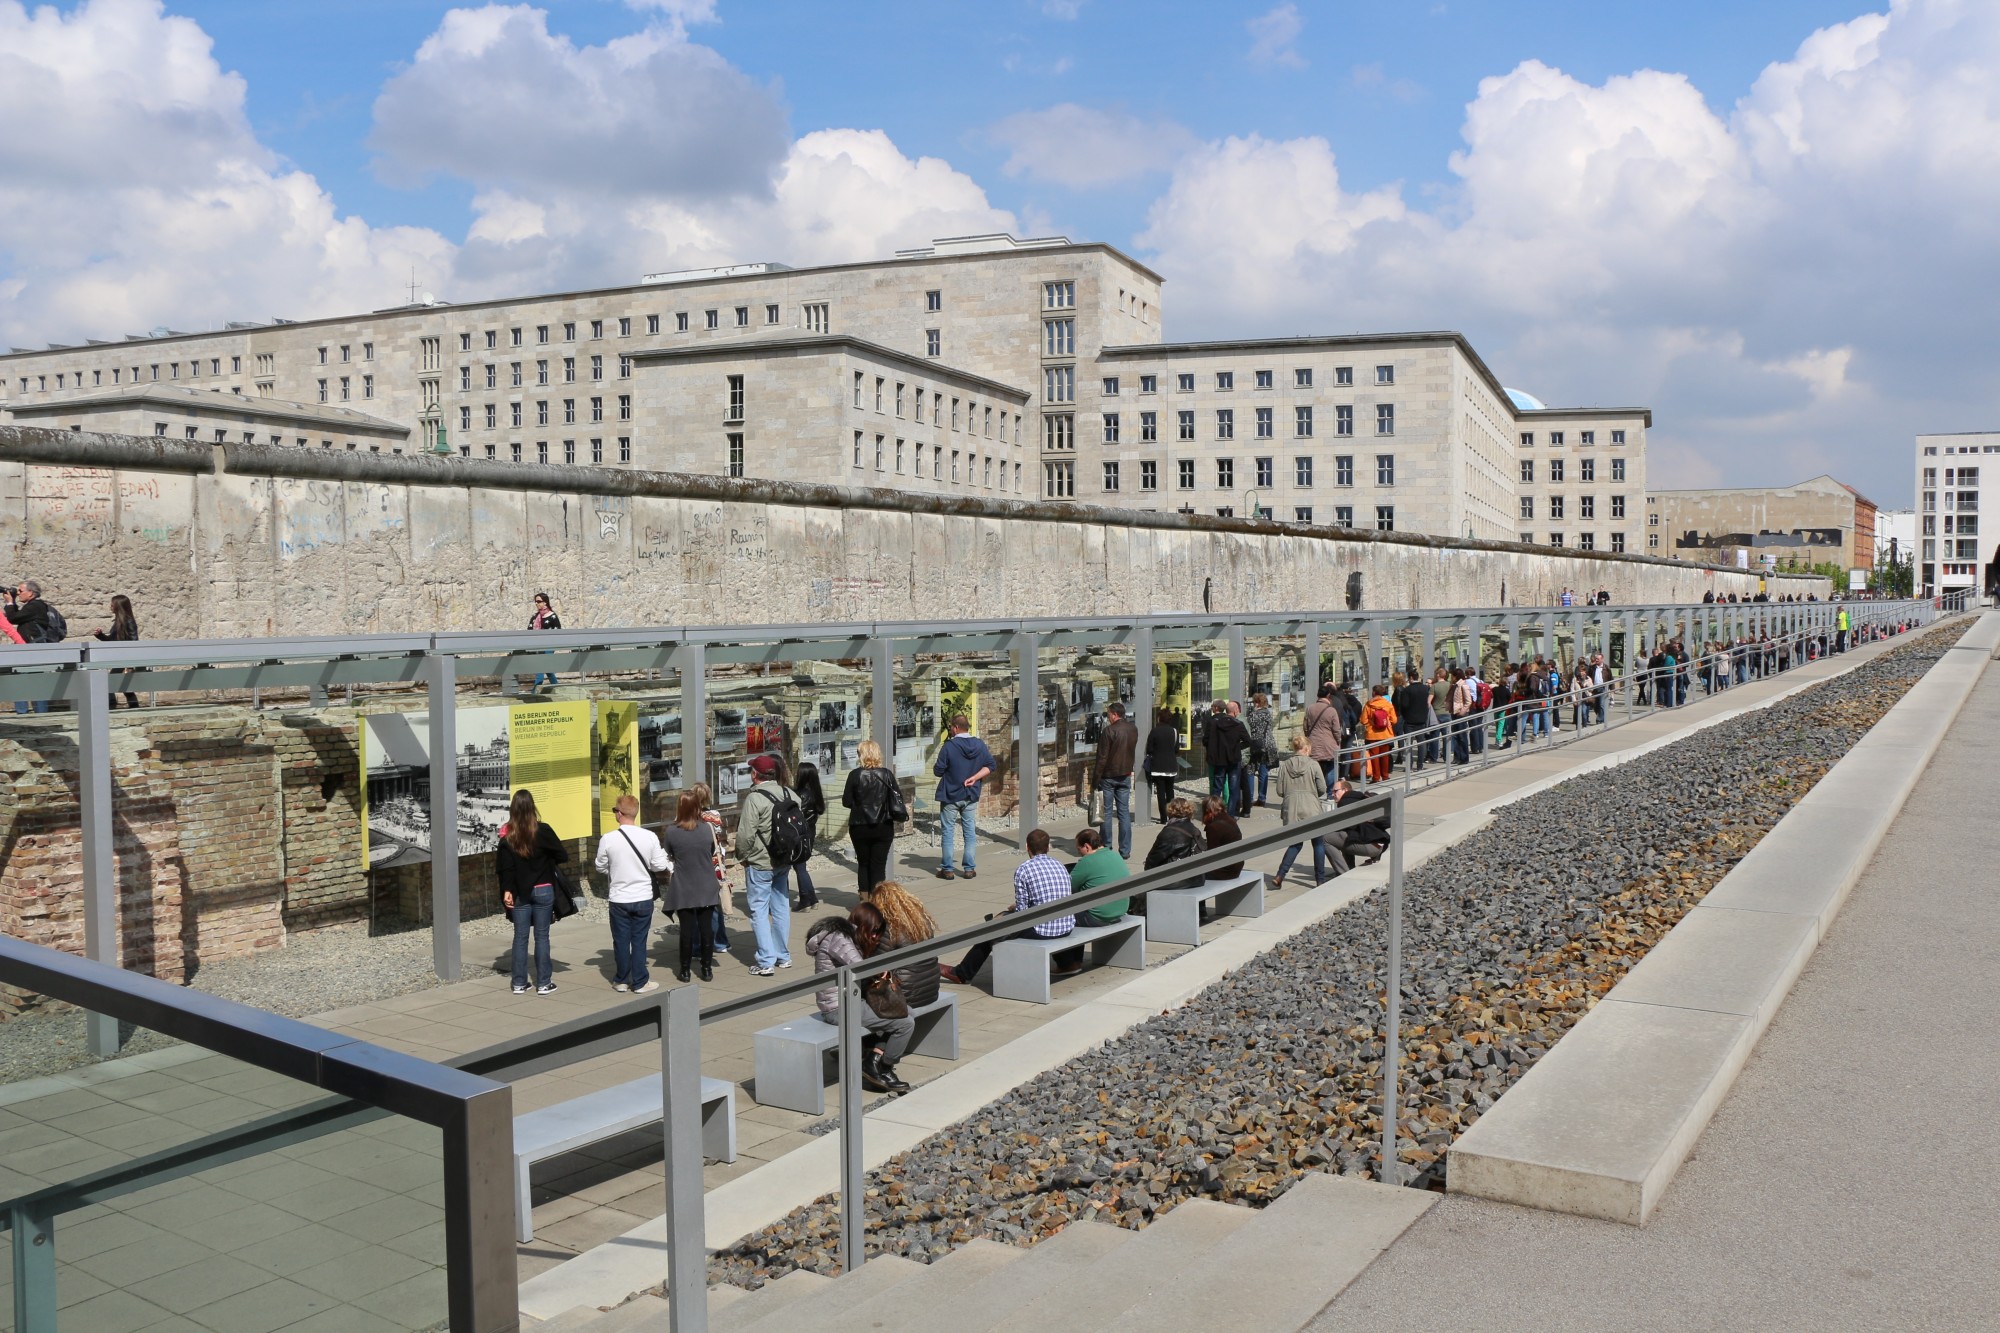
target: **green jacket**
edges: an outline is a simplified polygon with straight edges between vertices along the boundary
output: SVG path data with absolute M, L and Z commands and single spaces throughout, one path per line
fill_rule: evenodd
M 740 859 L 752 867 L 769 870 L 774 868 L 770 848 L 770 840 L 773 830 L 773 811 L 783 789 L 776 781 L 757 782 L 748 792 L 742 795 L 737 834 L 737 846 Z
M 1102 847 L 1078 860 L 1071 869 L 1071 885 L 1073 894 L 1128 878 L 1131 873 L 1128 863 L 1111 847 Z M 1086 909 L 1098 915 L 1107 917 L 1122 916 L 1129 910 L 1129 898 L 1119 898 L 1096 904 Z

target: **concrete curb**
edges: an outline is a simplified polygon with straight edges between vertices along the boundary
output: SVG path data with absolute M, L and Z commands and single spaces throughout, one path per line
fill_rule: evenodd
M 1256 918 L 1236 923 L 1229 933 L 1145 973 L 877 1110 L 864 1118 L 864 1163 L 870 1170 L 1031 1079 L 1123 1034 L 1155 1014 L 1177 1007 L 1246 962 L 1388 882 L 1386 861 L 1351 871 Z M 705 1242 L 712 1251 L 727 1246 L 839 1187 L 839 1137 L 831 1134 L 713 1189 L 705 1197 Z M 526 1314 L 545 1319 L 582 1305 L 608 1306 L 665 1280 L 665 1218 L 656 1218 L 522 1283 L 519 1308 Z M 1615 765 L 1816 685 L 1830 676 L 1808 677 L 1769 698 L 1704 718 L 1626 751 L 1592 757 L 1505 796 L 1442 817 L 1405 841 L 1406 874 L 1491 823 L 1495 809 L 1578 776 Z
M 1985 615 L 1624 979 L 1449 1150 L 1448 1183 L 1452 1193 L 1641 1225 L 1648 1219 L 1828 929 L 2000 644 L 2000 613 Z

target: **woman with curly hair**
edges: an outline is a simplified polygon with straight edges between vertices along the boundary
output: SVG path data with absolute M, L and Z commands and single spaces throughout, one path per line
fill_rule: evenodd
M 885 880 L 877 883 L 863 899 L 880 913 L 885 923 L 880 949 L 899 950 L 934 938 L 939 931 L 934 919 L 921 902 L 897 881 Z M 936 1001 L 939 985 L 939 963 L 934 957 L 891 970 L 910 1007 L 918 1008 Z

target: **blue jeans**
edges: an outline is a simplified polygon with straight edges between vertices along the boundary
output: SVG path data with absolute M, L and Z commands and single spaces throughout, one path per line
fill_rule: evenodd
M 1250 765 L 1254 780 L 1255 802 L 1262 805 L 1267 801 L 1271 765 L 1259 762 Z
M 538 673 L 534 678 L 534 687 L 539 688 L 545 682 L 553 688 L 557 683 L 556 676 L 552 673 Z
M 625 984 L 636 991 L 650 980 L 647 958 L 649 932 L 655 904 L 651 899 L 639 902 L 613 902 L 609 904 L 609 916 L 615 972 L 614 983 Z
M 747 907 L 756 941 L 754 960 L 756 968 L 768 968 L 780 961 L 790 961 L 789 944 L 790 903 L 788 891 L 778 885 L 775 870 L 750 866 L 745 870 Z
M 1121 857 L 1130 860 L 1132 844 L 1132 822 L 1131 805 L 1132 777 L 1100 779 L 1099 788 L 1103 798 L 1102 820 L 1108 843 L 1114 817 L 1117 822 L 1116 846 Z
M 725 926 L 725 915 L 722 907 L 719 905 L 712 909 L 713 913 L 711 931 L 715 949 L 726 954 L 730 948 Z
M 1322 839 L 1314 838 L 1310 840 L 1313 859 L 1315 885 L 1326 880 L 1327 849 Z M 1279 882 L 1284 879 L 1298 858 L 1303 844 L 1294 843 L 1287 848 L 1282 857 L 1277 876 Z
M 552 973 L 549 934 L 553 917 L 554 889 L 552 885 L 537 885 L 532 889 L 529 902 L 521 903 L 517 897 L 517 905 L 508 911 L 514 926 L 512 953 L 512 985 L 518 989 L 529 983 L 529 941 L 532 928 L 536 985 L 551 985 Z
M 774 873 L 775 892 L 789 901 L 791 878 L 795 873 L 798 881 L 799 905 L 801 909 L 816 906 L 818 902 L 816 888 L 810 876 L 807 863 L 802 861 L 791 866 L 775 868 Z
M 49 711 L 49 700 L 37 700 L 33 701 L 17 700 L 14 704 L 14 710 L 17 714 L 38 713 L 45 713 Z
M 941 869 L 969 872 L 976 870 L 976 801 L 941 802 Z M 956 844 L 961 835 L 964 844 L 962 860 L 954 861 Z

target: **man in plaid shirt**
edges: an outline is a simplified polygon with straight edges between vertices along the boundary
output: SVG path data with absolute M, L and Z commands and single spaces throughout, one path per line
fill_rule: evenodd
M 1037 829 L 1030 832 L 1026 840 L 1029 856 L 1016 871 L 1014 879 L 1014 904 L 1001 915 L 1049 904 L 1071 896 L 1071 882 L 1068 868 L 1049 854 L 1050 840 L 1045 830 Z M 941 979 L 950 984 L 968 984 L 987 962 L 993 948 L 993 943 L 981 943 L 973 946 L 958 966 L 940 968 Z M 1071 933 L 1076 925 L 1074 916 L 1058 916 L 1022 931 L 1012 938 L 1061 938 Z M 1066 975 L 1078 969 L 1057 970 L 1054 975 Z

